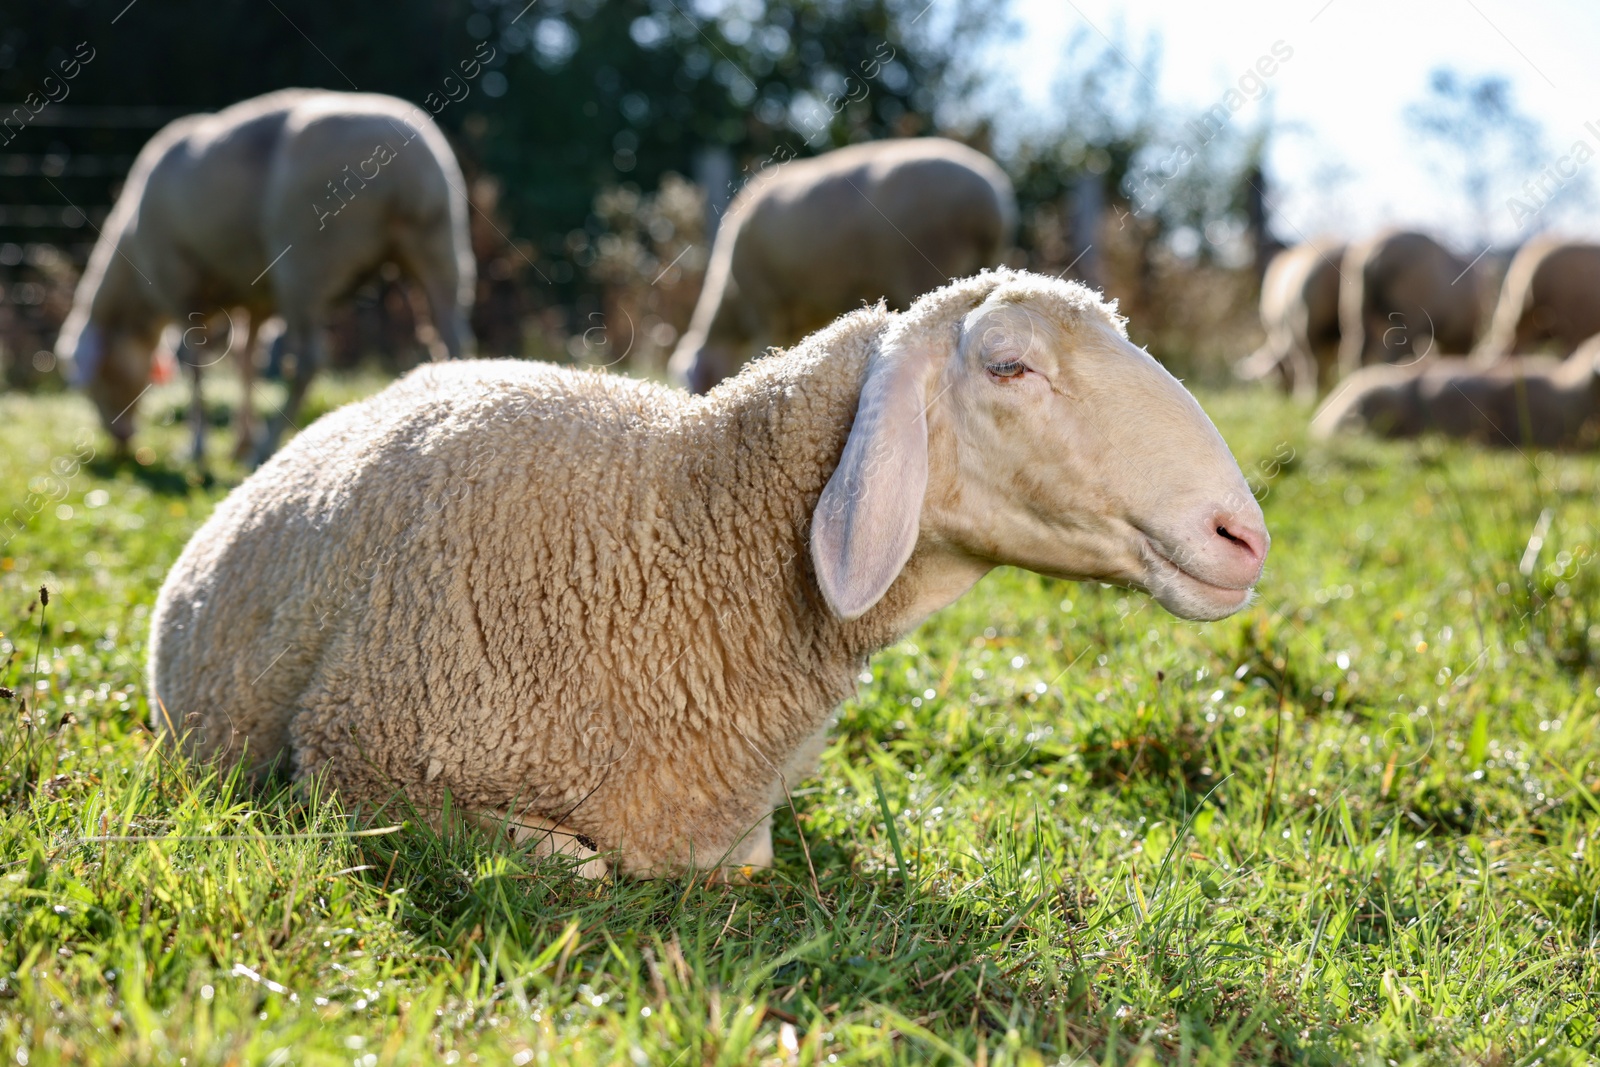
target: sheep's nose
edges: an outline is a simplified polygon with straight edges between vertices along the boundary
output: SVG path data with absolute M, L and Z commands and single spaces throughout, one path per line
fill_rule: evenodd
M 1270 538 L 1262 523 L 1257 519 L 1237 513 L 1219 513 L 1211 519 L 1214 542 L 1233 577 L 1247 584 L 1253 584 L 1260 575 L 1270 543 Z

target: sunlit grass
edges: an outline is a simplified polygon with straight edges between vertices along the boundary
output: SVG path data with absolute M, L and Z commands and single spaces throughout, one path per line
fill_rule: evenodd
M 153 427 L 146 462 L 51 464 L 103 445 L 79 399 L 0 397 L 0 501 L 23 521 L 0 549 L 0 683 L 14 688 L 0 732 L 0 1052 L 12 1063 L 459 1063 L 1068 1062 L 1586 1062 L 1600 1040 L 1594 995 L 1600 927 L 1600 678 L 1591 661 L 1600 643 L 1600 507 L 1592 458 L 1354 442 L 1308 446 L 1303 411 L 1255 392 L 1206 399 L 1263 496 L 1275 546 L 1259 603 L 1237 617 L 1204 627 L 1176 621 L 1138 594 L 1002 572 L 874 662 L 815 778 L 795 790 L 799 819 L 778 818 L 776 871 L 749 887 L 587 881 L 465 830 L 440 836 L 420 826 L 355 838 L 370 823 L 313 791 L 250 792 L 158 751 L 144 727 L 144 634 L 154 590 L 186 538 L 238 475 L 224 430 L 212 442 L 216 485 L 181 464 L 182 425 Z M 148 403 L 157 421 L 182 423 L 176 389 Z M 318 410 L 371 386 L 328 382 Z M 822 894 L 813 893 L 802 830 Z

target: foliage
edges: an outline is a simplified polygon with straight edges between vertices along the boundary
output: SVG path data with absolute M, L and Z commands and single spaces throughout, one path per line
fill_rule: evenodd
M 1136 230 L 1146 245 L 1174 244 L 1186 259 L 1207 263 L 1219 259 L 1241 263 L 1237 240 L 1246 223 L 1247 178 L 1260 164 L 1269 127 L 1258 122 L 1246 130 L 1244 120 L 1215 122 L 1203 138 L 1196 133 L 1203 116 L 1161 105 L 1154 85 L 1162 58 L 1158 40 L 1153 38 L 1141 50 L 1124 41 L 1102 40 L 1084 29 L 1068 41 L 1055 91 L 1057 104 L 1045 121 L 1034 123 L 1004 154 L 1024 206 L 1034 214 L 1023 233 L 1023 245 L 1046 261 L 1067 251 L 1050 247 L 1072 223 L 1060 215 L 1074 212 L 1083 176 L 1095 176 L 1103 190 L 1105 226 Z M 1070 234 L 1074 254 L 1092 239 L 1090 235 Z
M 1019 242 L 1029 269 L 1079 279 L 1118 300 L 1140 344 L 1149 344 L 1167 364 L 1182 372 L 1220 376 L 1252 344 L 1257 290 L 1248 200 L 1249 182 L 1264 183 L 1257 169 L 1270 128 L 1240 119 L 1223 124 L 1201 139 L 1193 131 L 1198 116 L 1161 105 L 1154 88 L 1162 53 L 1154 37 L 1139 47 L 1120 38 L 1103 39 L 1085 28 L 1068 41 L 1056 86 L 1056 108 L 997 149 L 1017 188 L 1021 217 Z M 1178 144 L 1193 154 L 1176 155 Z
M 703 191 L 676 174 L 668 173 L 655 193 L 642 194 L 631 183 L 605 189 L 596 198 L 594 209 L 605 229 L 595 242 L 595 259 L 590 274 L 605 290 L 603 347 L 593 343 L 603 338 L 593 333 L 577 339 L 585 348 L 576 357 L 591 364 L 597 357 L 610 366 L 627 359 L 629 367 L 649 376 L 663 377 L 670 352 L 690 322 L 710 254 L 706 237 L 706 205 Z
M 1540 124 L 1517 107 L 1509 79 L 1499 75 L 1470 77 L 1447 67 L 1430 72 L 1427 96 L 1404 109 L 1405 122 L 1431 149 L 1430 165 L 1448 181 L 1458 182 L 1481 235 L 1486 239 L 1494 227 L 1489 219 L 1495 202 L 1503 194 L 1517 195 L 1517 185 L 1533 174 L 1549 155 L 1543 147 Z M 1586 197 L 1587 177 L 1564 190 L 1570 199 L 1582 199 Z
M 249 790 L 157 751 L 143 725 L 144 634 L 154 590 L 182 543 L 224 490 L 184 475 L 179 389 L 148 396 L 158 417 L 143 462 L 53 466 L 93 439 L 88 407 L 75 397 L 0 397 L 0 493 L 24 528 L 0 547 L 1 682 L 11 687 L 0 741 L 0 1056 L 27 1063 L 408 1063 L 441 1055 L 446 1062 L 913 1063 L 1438 1063 L 1589 1062 L 1600 1042 L 1595 1003 L 1600 876 L 1600 732 L 1596 732 L 1600 509 L 1593 460 L 1437 444 L 1305 443 L 1305 412 L 1263 392 L 1203 396 L 1262 496 L 1276 543 L 1258 603 L 1238 617 L 1202 627 L 1169 619 L 1140 594 L 1002 571 L 873 662 L 821 765 L 776 825 L 777 869 L 748 887 L 579 881 L 561 867 L 459 829 L 440 835 L 420 826 L 356 839 L 365 819 L 315 791 Z M 324 379 L 318 407 L 371 386 Z M 1528 544 L 1544 510 L 1552 514 L 1541 546 Z
M 942 74 L 950 66 L 956 42 L 909 36 L 900 26 L 915 15 L 915 5 L 888 0 L 747 2 L 719 5 L 715 18 L 699 14 L 705 8 L 662 0 L 555 0 L 514 25 L 512 20 L 523 5 L 507 0 L 485 10 L 498 34 L 492 38 L 507 57 L 505 75 L 516 94 L 485 110 L 487 121 L 478 140 L 485 165 L 506 178 L 513 193 L 512 215 L 564 231 L 586 220 L 595 189 L 625 179 L 653 189 L 666 171 L 692 172 L 696 146 L 725 146 L 741 164 L 753 165 L 782 149 L 789 153 L 928 128 Z M 863 100 L 825 108 L 823 101 L 847 98 L 862 80 L 871 80 Z
M 1006 153 L 1021 202 L 1047 203 L 1071 194 L 1075 178 L 1085 172 L 1101 176 L 1105 188 L 1125 200 L 1124 185 L 1132 173 L 1137 158 L 1160 134 L 1160 116 L 1152 78 L 1160 62 L 1160 51 L 1153 41 L 1130 57 L 1128 43 L 1105 45 L 1084 29 L 1068 40 L 1054 92 L 1057 106 L 1047 119 L 1034 123 Z
M 427 108 L 454 138 L 471 172 L 485 169 L 505 183 L 500 205 L 518 235 L 538 238 L 553 257 L 548 279 L 562 286 L 576 277 L 559 248 L 566 233 L 587 223 L 594 191 L 624 179 L 652 189 L 666 171 L 691 172 L 697 148 L 723 145 L 742 163 L 756 162 L 784 146 L 797 153 L 857 140 L 928 129 L 941 89 L 967 76 L 961 59 L 995 21 L 1003 0 L 962 0 L 937 36 L 915 25 L 922 4 L 903 0 L 731 0 L 711 5 L 661 0 L 426 0 L 332 5 L 303 0 L 262 4 L 237 0 L 126 5 L 126 0 L 89 0 L 81 5 L 45 5 L 0 33 L 0 99 L 23 100 L 83 40 L 96 50 L 61 103 L 76 106 L 136 103 L 172 114 L 219 107 L 268 90 L 293 85 L 393 93 Z M 44 151 L 53 138 L 72 152 L 132 150 L 117 130 L 92 131 L 98 142 L 44 122 L 24 133 L 29 151 Z M 33 178 L 37 202 L 109 203 L 106 174 L 76 174 L 56 191 Z

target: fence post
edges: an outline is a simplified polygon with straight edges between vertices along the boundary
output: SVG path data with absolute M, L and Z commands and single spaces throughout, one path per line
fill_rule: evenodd
M 1071 197 L 1070 228 L 1072 243 L 1071 254 L 1077 258 L 1072 268 L 1075 277 L 1094 288 L 1102 289 L 1104 285 L 1101 251 L 1099 247 L 1105 202 L 1103 174 L 1084 171 L 1075 180 Z

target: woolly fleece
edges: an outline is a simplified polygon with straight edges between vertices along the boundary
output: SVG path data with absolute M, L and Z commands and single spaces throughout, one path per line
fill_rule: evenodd
M 426 811 L 443 803 L 555 822 L 619 854 L 624 871 L 643 874 L 756 860 L 768 814 L 818 757 L 830 717 L 871 654 L 898 639 L 951 594 L 931 577 L 921 543 L 884 597 L 855 621 L 840 621 L 823 602 L 807 546 L 812 513 L 846 443 L 869 362 L 886 345 L 948 347 L 963 315 L 993 294 L 1029 299 L 1066 324 L 1088 320 L 1126 336 L 1115 311 L 1079 285 L 1001 270 L 936 290 L 899 315 L 874 307 L 850 314 L 788 352 L 761 359 L 704 398 L 616 376 L 511 360 L 425 365 L 375 396 L 319 419 L 230 495 L 186 547 L 161 590 L 151 626 L 151 686 L 157 730 L 185 733 L 192 753 L 261 769 L 285 760 L 299 779 L 322 772 L 346 799 L 378 805 L 401 791 Z

